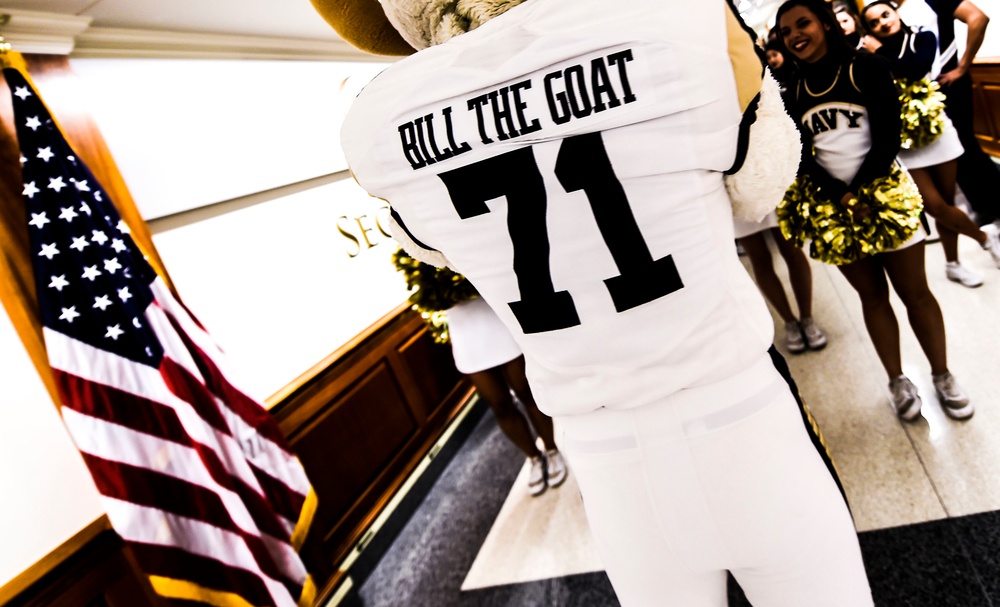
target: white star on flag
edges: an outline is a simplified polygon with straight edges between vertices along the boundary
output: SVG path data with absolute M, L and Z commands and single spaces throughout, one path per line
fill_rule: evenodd
M 65 279 L 65 275 L 58 276 L 52 276 L 48 287 L 56 289 L 61 292 L 64 287 L 69 285 L 69 282 Z
M 30 226 L 31 225 L 40 229 L 46 224 L 51 222 L 47 217 L 45 212 L 41 213 L 32 213 L 32 219 L 28 222 Z
M 25 156 L 21 155 L 19 159 L 20 163 L 22 166 L 27 162 L 27 158 Z
M 90 245 L 85 237 L 81 236 L 73 238 L 73 242 L 70 246 L 71 249 L 75 249 L 82 252 L 85 247 Z
M 67 155 L 67 160 L 74 164 L 76 163 L 76 159 L 75 156 L 71 155 Z
M 137 328 L 142 328 L 142 325 L 138 318 L 136 317 L 137 318 L 133 318 L 133 325 Z
M 96 191 L 95 193 L 94 191 L 94 199 L 98 202 L 102 202 L 102 196 L 100 191 Z
M 96 265 L 92 266 L 85 267 L 84 272 L 82 278 L 88 279 L 93 282 L 96 277 L 101 275 L 102 273 L 98 270 Z
M 87 180 L 82 180 L 78 181 L 74 181 L 75 188 L 79 191 L 83 191 L 87 192 L 91 191 Z
M 127 249 L 127 245 L 120 239 L 116 238 L 112 240 L 112 248 L 117 252 L 121 252 Z
M 59 253 L 55 243 L 51 244 L 43 244 L 41 252 L 40 251 L 39 256 L 45 256 L 51 261 L 55 255 Z
M 116 340 L 125 332 L 119 327 L 121 326 L 117 324 L 107 328 L 107 332 L 105 335 L 106 338 L 110 338 Z
M 92 241 L 99 245 L 103 245 L 107 242 L 108 238 L 103 231 L 93 230 L 92 233 Z
M 92 214 L 91 208 L 85 203 L 82 203 L 80 207 L 81 212 L 82 212 L 89 216 Z
M 49 189 L 53 189 L 58 193 L 62 188 L 67 187 L 61 176 L 55 178 L 51 178 L 48 187 Z
M 47 163 L 54 155 L 49 146 L 44 148 L 39 148 L 38 151 L 37 157 L 43 160 Z
M 124 221 L 125 220 L 119 220 L 119 221 L 116 227 L 122 233 L 127 234 L 131 233 L 127 225 Z
M 117 291 L 122 302 L 126 302 L 133 297 L 129 290 L 127 286 Z
M 33 196 L 40 191 L 36 186 L 33 180 L 32 182 L 26 183 L 22 194 L 30 199 L 33 199 Z
M 112 258 L 112 259 L 104 261 L 104 267 L 110 274 L 114 274 L 117 270 L 123 267 L 120 263 L 117 258 Z
M 70 323 L 72 323 L 74 319 L 81 315 L 75 310 L 75 306 L 68 308 L 62 308 L 62 313 L 59 317 L 60 320 L 64 320 Z
M 107 295 L 95 297 L 93 308 L 100 308 L 103 312 L 108 307 L 109 307 L 112 303 Z
M 14 95 L 18 97 L 23 101 L 23 100 L 32 95 L 26 87 L 16 87 Z
M 60 212 L 59 218 L 70 222 L 78 216 L 78 213 L 71 207 L 63 207 Z
M 41 126 L 41 122 L 39 120 L 37 116 L 35 117 L 29 117 L 26 121 L 26 126 L 34 131 L 36 131 L 39 126 Z

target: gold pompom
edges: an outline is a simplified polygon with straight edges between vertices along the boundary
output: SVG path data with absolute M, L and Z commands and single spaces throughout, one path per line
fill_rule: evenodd
M 446 268 L 438 268 L 412 258 L 399 248 L 392 256 L 392 260 L 397 270 L 403 273 L 411 293 L 408 299 L 415 311 L 419 312 L 436 343 L 448 343 L 449 337 L 445 311 L 459 303 L 478 297 L 478 292 L 465 277 Z
M 936 82 L 925 78 L 917 81 L 897 80 L 896 85 L 900 97 L 902 125 L 901 140 L 901 149 L 908 150 L 921 148 L 936 140 L 944 131 L 944 110 L 946 97 L 940 90 L 940 85 Z
M 895 249 L 908 240 L 919 227 L 923 201 L 915 184 L 905 171 L 894 165 L 889 174 L 859 188 L 856 198 L 847 207 L 838 202 L 827 200 L 806 174 L 799 178 L 789 189 L 777 209 L 779 226 L 785 238 L 799 246 L 810 240 L 810 257 L 834 265 L 845 265 L 875 254 Z

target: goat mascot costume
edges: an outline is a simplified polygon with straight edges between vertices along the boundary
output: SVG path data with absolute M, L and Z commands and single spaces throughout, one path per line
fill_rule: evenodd
M 772 349 L 773 323 L 764 302 L 735 253 L 732 218 L 759 220 L 776 205 L 795 176 L 800 148 L 798 135 L 734 7 L 722 0 L 311 0 L 344 39 L 372 53 L 409 56 L 391 65 L 360 92 L 345 119 L 340 141 L 359 185 L 391 204 L 393 235 L 412 257 L 465 274 L 510 330 L 523 351 L 538 406 L 555 419 L 557 441 L 581 487 L 590 525 L 611 582 L 623 606 L 726 606 L 726 571 L 731 571 L 755 606 L 851 607 L 873 605 L 853 523 L 835 474 L 780 356 Z

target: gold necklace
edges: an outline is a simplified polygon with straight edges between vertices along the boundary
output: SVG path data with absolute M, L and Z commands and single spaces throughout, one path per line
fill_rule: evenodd
M 809 89 L 808 85 L 807 78 L 803 78 L 803 84 L 807 93 L 808 94 L 813 97 L 819 97 L 825 95 L 831 91 L 838 81 L 840 76 L 843 65 L 841 63 L 832 82 L 827 89 L 819 93 L 814 93 Z

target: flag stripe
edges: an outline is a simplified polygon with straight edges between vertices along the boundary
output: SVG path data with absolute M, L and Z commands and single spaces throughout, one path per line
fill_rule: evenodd
M 103 503 L 115 529 L 126 541 L 177 547 L 197 555 L 221 561 L 229 566 L 241 568 L 257 574 L 264 583 L 276 606 L 294 605 L 293 595 L 297 597 L 300 590 L 292 591 L 279 581 L 266 574 L 260 567 L 242 537 L 197 520 L 170 514 L 158 509 L 140 506 L 105 496 Z
M 224 398 L 227 405 L 251 426 L 259 428 L 262 434 L 275 445 L 290 454 L 286 440 L 275 423 L 261 424 L 262 418 L 271 415 L 251 399 L 241 390 L 235 387 L 221 370 L 222 362 L 217 362 L 217 358 L 221 359 L 221 353 L 214 341 L 193 322 L 182 307 L 173 305 L 174 299 L 159 278 L 151 287 L 157 298 L 157 304 L 169 319 L 175 330 L 175 334 L 184 341 L 184 345 L 191 353 L 197 352 L 201 354 L 195 361 L 204 376 L 206 386 L 215 394 Z M 167 349 L 173 352 L 172 348 L 164 344 Z
M 64 421 L 80 451 L 112 461 L 147 468 L 155 467 L 160 472 L 206 488 L 222 497 L 237 516 L 236 522 L 243 528 L 254 533 L 258 529 L 286 542 L 290 537 L 286 522 L 274 513 L 264 498 L 242 483 L 240 479 L 227 476 L 215 452 L 199 444 L 184 444 L 148 434 L 142 434 L 108 420 L 76 413 L 75 409 L 66 408 L 63 412 Z
M 221 371 L 219 358 L 221 353 L 207 335 L 201 332 L 191 318 L 177 317 L 175 311 L 187 312 L 182 308 L 175 307 L 164 311 L 192 357 L 208 390 L 221 400 L 218 404 L 234 436 L 241 436 L 248 432 L 259 434 L 268 445 L 264 452 L 268 454 L 272 461 L 266 461 L 261 465 L 273 478 L 283 478 L 290 490 L 304 497 L 309 493 L 309 483 L 304 474 L 294 475 L 286 474 L 289 468 L 300 469 L 301 465 L 292 453 L 287 441 L 275 423 L 261 423 L 265 420 L 273 422 L 270 414 L 231 383 Z M 174 350 L 169 344 L 164 347 L 174 359 Z M 161 281 L 154 285 L 165 291 Z M 163 301 L 158 300 L 157 305 L 166 306 Z
M 208 558 L 174 547 L 135 542 L 129 545 L 140 568 L 149 575 L 177 579 L 185 579 L 206 588 L 238 594 L 250 602 L 264 604 L 270 600 L 267 588 L 258 576 L 242 569 L 229 566 L 215 559 Z
M 251 461 L 250 466 L 258 482 L 270 499 L 269 503 L 275 511 L 292 522 L 293 528 L 307 496 L 285 490 L 286 486 L 275 478 L 265 473 L 255 466 L 256 462 Z
M 233 438 L 228 435 L 228 427 L 223 418 L 218 417 L 218 426 L 212 424 L 190 403 L 179 398 L 168 389 L 160 371 L 101 350 L 46 327 L 44 333 L 51 366 L 56 370 L 61 370 L 86 380 L 114 388 L 120 391 L 169 406 L 175 410 L 187 434 L 195 441 L 204 445 L 218 445 L 222 447 L 221 460 L 239 469 L 227 468 L 230 474 L 241 477 L 249 486 L 254 487 L 263 494 L 252 472 L 243 460 L 243 453 Z M 107 360 L 109 364 L 96 364 L 103 359 Z M 169 369 L 177 367 L 167 362 Z
M 306 572 L 294 566 L 298 559 L 288 544 L 242 530 L 230 518 L 222 501 L 217 494 L 205 488 L 142 468 L 130 466 L 93 457 L 85 456 L 85 460 L 93 475 L 102 495 L 138 505 L 162 509 L 172 514 L 200 521 L 241 536 L 263 571 L 273 578 L 284 581 L 293 595 L 301 591 L 301 581 Z

